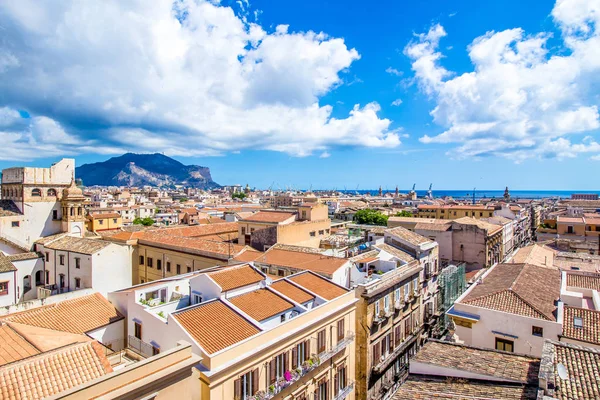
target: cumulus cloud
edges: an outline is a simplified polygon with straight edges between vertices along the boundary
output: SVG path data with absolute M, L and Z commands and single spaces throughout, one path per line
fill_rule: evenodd
M 552 35 L 548 33 L 527 34 L 519 28 L 497 32 L 491 31 L 473 41 L 468 48 L 468 54 L 474 67 L 473 71 L 457 75 L 441 66 L 443 56 L 439 49 L 440 40 L 446 35 L 444 28 L 437 23 L 426 33 L 420 34 L 404 48 L 404 53 L 412 60 L 412 69 L 419 86 L 436 104 L 431 112 L 434 122 L 445 128 L 438 135 L 420 137 L 422 143 L 454 143 L 459 145 L 448 153 L 458 158 L 498 155 L 518 161 L 533 157 L 571 158 L 580 154 L 600 151 L 595 141 L 590 138 L 574 144 L 564 136 L 597 130 L 600 126 L 597 95 L 600 82 L 600 0 L 557 0 L 551 15 L 561 33 L 562 51 L 548 52 L 547 41 Z
M 142 0 L 108 0 L 97 4 L 65 0 L 46 4 L 24 0 L 0 3 L 0 18 L 3 22 L 3 39 L 0 43 L 0 119 L 0 128 L 10 132 L 15 144 L 28 142 L 32 149 L 58 141 L 75 153 L 77 145 L 84 152 L 90 142 L 110 153 L 116 150 L 159 151 L 174 155 L 211 155 L 247 149 L 267 149 L 302 156 L 339 146 L 387 147 L 400 145 L 399 135 L 390 128 L 391 121 L 377 116 L 380 109 L 376 103 L 356 105 L 346 117 L 334 118 L 332 105 L 320 104 L 321 97 L 344 83 L 344 74 L 360 56 L 356 50 L 347 47 L 344 40 L 319 32 L 294 32 L 288 25 L 280 25 L 268 31 L 250 19 L 257 16 L 245 0 L 234 4 L 236 10 L 213 1 L 157 0 L 150 7 Z M 5 129 L 3 120 L 14 117 L 17 108 L 26 110 L 34 117 L 22 126 Z M 40 157 L 42 152 L 30 151 L 27 156 Z
M 402 100 L 398 98 L 399 99 L 394 100 L 391 104 L 393 106 L 400 106 L 403 102 Z

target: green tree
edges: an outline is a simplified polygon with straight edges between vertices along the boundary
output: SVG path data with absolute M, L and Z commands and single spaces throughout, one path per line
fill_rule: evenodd
M 388 218 L 389 217 L 378 211 L 368 208 L 357 211 L 354 217 L 354 221 L 360 224 L 378 225 L 385 226 L 387 225 Z
M 245 193 L 243 192 L 236 192 L 231 195 L 232 199 L 236 199 L 237 198 L 241 200 L 243 200 L 247 197 Z
M 140 225 L 148 226 L 152 226 L 155 222 L 153 219 L 148 217 L 144 218 L 143 219 L 138 217 L 134 219 L 133 224 Z
M 404 210 L 401 211 L 396 213 L 395 216 L 402 217 L 413 217 L 413 214 L 411 212 Z
M 182 198 L 179 200 L 182 204 L 183 203 L 188 201 L 188 198 L 184 198 L 186 197 Z

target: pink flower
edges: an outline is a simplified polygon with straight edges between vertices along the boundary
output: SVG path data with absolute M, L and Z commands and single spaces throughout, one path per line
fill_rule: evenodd
M 289 382 L 290 380 L 291 382 L 292 376 L 292 375 L 290 371 L 285 371 L 284 376 L 285 380 Z

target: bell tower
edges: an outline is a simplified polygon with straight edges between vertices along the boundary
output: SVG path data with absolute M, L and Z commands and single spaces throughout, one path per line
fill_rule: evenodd
M 85 212 L 84 207 L 85 197 L 81 189 L 76 186 L 74 179 L 73 179 L 69 187 L 64 189 L 61 202 L 62 212 L 62 230 L 72 236 L 83 237 L 85 230 Z

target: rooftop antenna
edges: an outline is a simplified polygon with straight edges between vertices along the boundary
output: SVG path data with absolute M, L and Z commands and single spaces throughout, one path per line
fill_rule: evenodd
M 561 380 L 567 380 L 568 378 L 568 373 L 566 368 L 562 363 L 558 363 L 557 366 L 557 372 Z

